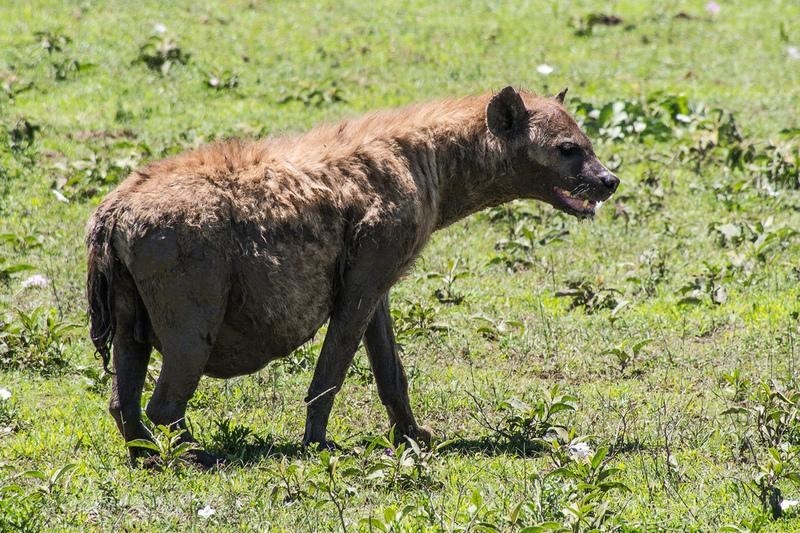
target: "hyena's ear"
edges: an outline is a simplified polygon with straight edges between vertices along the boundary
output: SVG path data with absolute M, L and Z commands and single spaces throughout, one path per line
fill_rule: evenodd
M 563 90 L 559 92 L 555 97 L 554 95 L 554 99 L 561 104 L 563 104 L 568 90 L 568 88 L 564 88 Z
M 492 97 L 486 108 L 486 123 L 489 130 L 493 135 L 503 140 L 510 141 L 527 134 L 529 127 L 529 114 L 519 93 L 513 87 L 508 86 Z

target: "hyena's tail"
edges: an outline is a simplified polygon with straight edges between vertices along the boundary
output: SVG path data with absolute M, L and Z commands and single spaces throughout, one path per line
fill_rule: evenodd
M 88 251 L 87 285 L 88 313 L 90 320 L 90 335 L 97 352 L 102 359 L 103 367 L 107 372 L 111 372 L 109 368 L 111 349 L 116 327 L 113 305 L 114 299 L 114 283 L 119 274 L 119 270 L 125 268 L 115 254 L 112 243 L 114 228 L 113 215 L 101 206 L 93 215 L 87 226 L 86 244 Z

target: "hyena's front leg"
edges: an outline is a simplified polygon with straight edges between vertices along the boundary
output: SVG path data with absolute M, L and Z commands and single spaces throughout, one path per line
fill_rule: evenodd
M 430 444 L 431 435 L 429 429 L 418 426 L 410 406 L 407 378 L 398 351 L 394 336 L 387 293 L 379 302 L 365 332 L 364 342 L 376 382 L 379 395 L 388 412 L 390 423 L 395 426 L 397 440 L 408 437 L 425 444 Z
M 353 294 L 336 300 L 344 300 L 334 309 L 306 399 L 307 415 L 303 444 L 307 446 L 311 444 L 318 444 L 324 447 L 334 446 L 326 437 L 327 426 L 335 395 L 340 390 L 347 372 L 362 337 L 378 296 L 360 296 Z
M 335 395 L 341 388 L 348 369 L 373 313 L 381 299 L 398 276 L 402 263 L 396 259 L 402 254 L 384 239 L 368 236 L 361 241 L 366 243 L 357 249 L 345 271 L 342 284 L 335 300 L 327 332 L 306 399 L 307 407 L 307 417 L 303 445 L 316 444 L 331 446 L 326 437 L 327 424 Z

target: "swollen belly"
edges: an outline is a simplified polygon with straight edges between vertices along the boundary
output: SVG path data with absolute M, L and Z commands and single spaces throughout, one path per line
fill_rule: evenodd
M 271 361 L 288 355 L 312 337 L 327 319 L 327 315 L 314 317 L 315 321 L 307 320 L 290 331 L 278 324 L 262 324 L 254 326 L 248 332 L 243 332 L 227 323 L 222 324 L 205 370 L 205 374 L 213 377 L 226 378 L 253 373 L 261 369 Z
M 331 307 L 330 286 L 321 286 L 305 292 L 306 297 L 294 299 L 289 296 L 262 301 L 252 295 L 244 306 L 230 308 L 218 332 L 205 371 L 207 375 L 224 378 L 252 373 L 261 369 L 272 360 L 286 356 L 310 339 L 329 318 Z

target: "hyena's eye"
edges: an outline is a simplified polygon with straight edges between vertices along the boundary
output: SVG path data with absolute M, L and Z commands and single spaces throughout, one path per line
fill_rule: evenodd
M 562 156 L 566 157 L 570 157 L 578 154 L 580 150 L 579 146 L 573 143 L 569 142 L 565 142 L 558 145 L 558 149 Z

